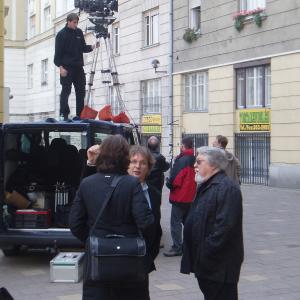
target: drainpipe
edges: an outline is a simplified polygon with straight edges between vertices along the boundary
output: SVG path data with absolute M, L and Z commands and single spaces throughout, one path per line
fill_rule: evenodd
M 173 121 L 173 69 L 173 0 L 169 0 L 169 51 L 168 68 L 168 72 L 169 76 L 168 81 L 168 95 L 169 113 L 169 157 L 171 165 L 172 167 L 173 157 Z

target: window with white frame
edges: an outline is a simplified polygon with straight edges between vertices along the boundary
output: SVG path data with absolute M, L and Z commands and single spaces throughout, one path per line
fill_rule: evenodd
M 42 14 L 42 27 L 43 31 L 44 31 L 48 30 L 51 26 L 51 9 L 50 2 L 49 0 L 45 0 L 43 9 Z
M 246 11 L 253 10 L 259 8 L 264 9 L 266 6 L 266 0 L 240 0 L 240 9 L 241 11 L 248 10 Z
M 153 79 L 149 80 L 143 81 L 141 82 L 141 86 L 142 102 L 143 114 L 160 113 L 161 111 L 161 80 L 159 79 Z
M 34 36 L 36 32 L 36 17 L 37 16 L 33 15 L 29 17 L 29 24 L 28 37 L 30 38 Z
M 117 24 L 113 24 L 112 28 L 113 34 L 113 53 L 116 55 L 120 53 L 120 47 L 119 40 L 120 42 L 119 35 L 119 23 L 115 23 Z
M 119 114 L 120 113 L 122 109 L 119 98 L 120 97 L 121 97 L 123 101 L 124 99 L 121 94 L 121 86 L 119 86 L 119 90 L 120 94 L 118 96 L 118 92 L 116 87 L 114 86 L 109 86 L 108 95 L 108 104 L 112 105 L 111 106 L 112 114 L 115 115 Z
M 156 10 L 151 10 L 146 12 L 145 11 L 143 15 L 144 23 L 144 46 L 148 46 L 156 44 L 159 42 L 159 14 L 158 9 L 154 9 Z
M 44 86 L 48 84 L 48 59 L 45 59 L 41 61 L 41 85 Z
M 196 73 L 185 74 L 185 111 L 191 112 L 198 111 L 208 111 L 208 72 L 198 72 Z
M 266 107 L 271 105 L 271 74 L 270 65 L 263 65 L 259 66 L 245 68 L 241 68 L 236 70 L 237 89 L 236 93 L 237 101 L 237 107 L 240 108 Z
M 29 64 L 28 66 L 27 64 L 27 87 L 28 89 L 32 89 L 33 87 L 33 64 Z
M 28 8 L 29 16 L 30 16 L 34 14 L 35 14 L 35 0 L 28 0 L 28 6 L 29 10 Z
M 198 6 L 190 8 L 190 28 L 200 33 L 201 29 L 201 6 Z

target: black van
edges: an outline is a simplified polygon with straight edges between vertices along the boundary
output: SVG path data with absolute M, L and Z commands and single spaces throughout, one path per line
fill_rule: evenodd
M 57 122 L 53 119 L 48 122 L 18 123 L 3 124 L 0 133 L 0 185 L 1 189 L 0 208 L 0 248 L 6 256 L 18 254 L 22 246 L 39 249 L 44 248 L 55 249 L 83 247 L 79 241 L 73 237 L 68 227 L 68 214 L 87 159 L 86 150 L 94 144 L 100 144 L 108 135 L 120 134 L 125 137 L 129 144 L 138 144 L 140 139 L 139 134 L 135 126 L 128 124 L 117 124 L 109 122 L 92 120 L 86 120 L 67 122 Z

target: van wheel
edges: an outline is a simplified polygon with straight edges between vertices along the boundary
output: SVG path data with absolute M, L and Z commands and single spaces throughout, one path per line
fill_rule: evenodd
M 11 248 L 3 249 L 2 250 L 3 254 L 7 257 L 13 256 L 17 256 L 20 252 L 20 246 L 12 246 Z

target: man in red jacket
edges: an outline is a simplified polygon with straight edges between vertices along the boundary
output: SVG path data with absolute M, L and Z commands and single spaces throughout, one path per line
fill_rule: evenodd
M 188 213 L 196 192 L 195 172 L 194 169 L 195 158 L 193 148 L 193 140 L 189 137 L 182 138 L 181 149 L 181 153 L 176 158 L 170 173 L 170 177 L 167 181 L 166 185 L 170 190 L 169 200 L 172 205 L 170 227 L 173 244 L 170 250 L 164 253 L 164 255 L 169 257 L 182 255 L 182 226 Z

